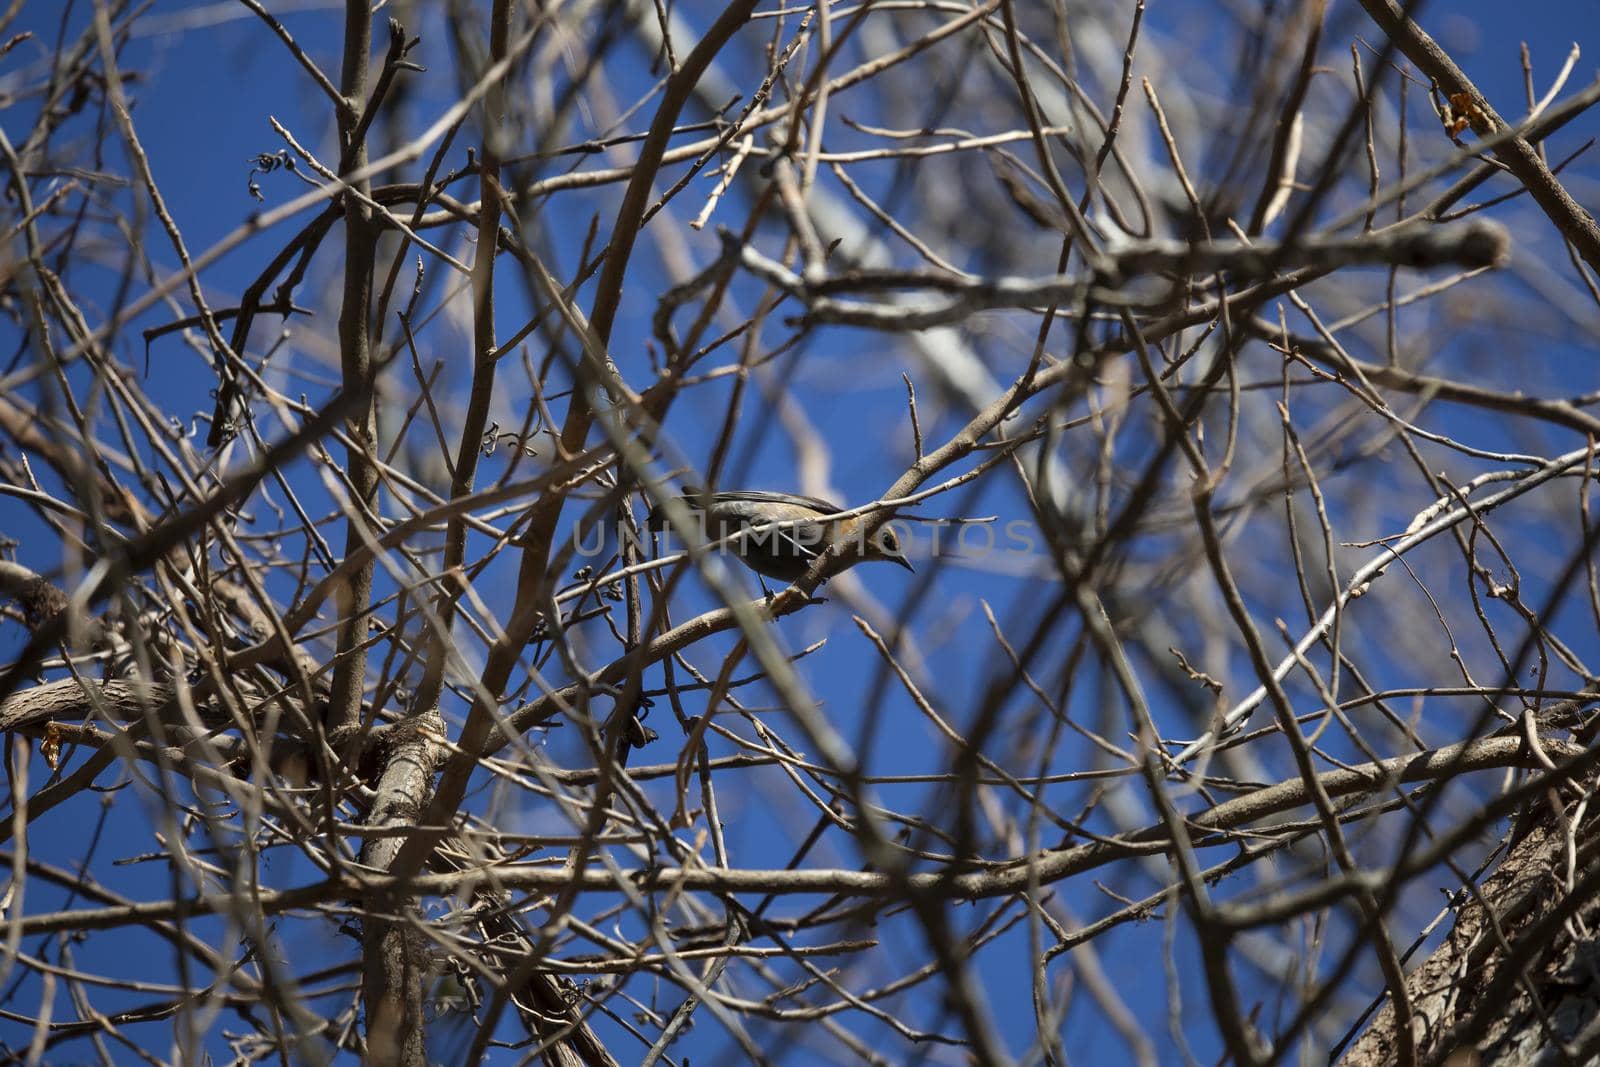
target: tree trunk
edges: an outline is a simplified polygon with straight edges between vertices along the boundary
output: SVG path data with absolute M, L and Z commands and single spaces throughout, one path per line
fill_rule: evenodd
M 1569 830 L 1577 809 L 1568 803 L 1565 816 L 1556 819 L 1547 805 L 1533 814 L 1539 821 L 1512 848 L 1497 870 L 1460 904 L 1450 935 L 1405 982 L 1414 1013 L 1413 1029 L 1420 1062 L 1495 1065 L 1592 1063 L 1600 1049 L 1600 938 L 1593 932 L 1600 919 L 1600 819 L 1591 816 Z M 1344 1067 L 1365 1067 L 1397 1063 L 1393 1004 L 1386 1001 L 1371 1025 L 1343 1058 Z

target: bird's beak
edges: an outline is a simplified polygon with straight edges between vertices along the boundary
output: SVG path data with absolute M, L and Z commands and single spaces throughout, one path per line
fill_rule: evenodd
M 915 573 L 915 569 L 909 560 L 903 554 L 889 557 L 894 562 L 903 567 L 910 572 Z

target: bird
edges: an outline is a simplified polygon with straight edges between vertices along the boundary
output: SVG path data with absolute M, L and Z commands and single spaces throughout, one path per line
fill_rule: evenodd
M 845 539 L 860 539 L 865 528 L 865 516 L 830 520 L 824 518 L 846 510 L 828 500 L 779 492 L 749 489 L 708 493 L 686 485 L 678 498 L 700 521 L 707 541 L 730 546 L 742 562 L 760 575 L 791 583 L 803 576 L 818 557 Z M 893 529 L 881 525 L 861 546 L 849 565 L 866 560 L 887 560 L 915 573 Z M 647 515 L 646 526 L 656 531 L 667 527 L 664 509 L 659 504 Z

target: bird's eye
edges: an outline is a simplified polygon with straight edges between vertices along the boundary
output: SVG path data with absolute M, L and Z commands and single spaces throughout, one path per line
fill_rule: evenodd
M 897 539 L 893 532 L 886 529 L 882 532 L 881 541 L 884 549 L 893 552 L 898 550 Z

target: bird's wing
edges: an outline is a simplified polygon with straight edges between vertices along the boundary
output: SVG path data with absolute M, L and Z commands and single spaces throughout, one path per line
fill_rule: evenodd
M 824 514 L 830 514 L 845 510 L 838 505 L 825 499 L 778 492 L 758 490 L 729 490 L 712 494 L 712 501 L 718 503 L 799 503 L 815 509 Z M 698 496 L 696 491 L 685 486 L 685 494 L 691 497 Z
M 832 514 L 843 510 L 839 505 L 825 499 L 763 490 L 728 490 L 710 494 L 710 502 L 714 505 L 733 505 L 730 512 L 744 521 L 755 521 L 759 516 L 750 510 L 737 506 L 770 503 L 803 505 L 814 509 L 821 514 Z M 699 512 L 704 498 L 703 489 L 686 485 L 678 499 L 691 509 Z M 666 525 L 664 513 L 659 505 L 652 509 L 647 518 L 647 527 L 651 529 L 664 529 Z

